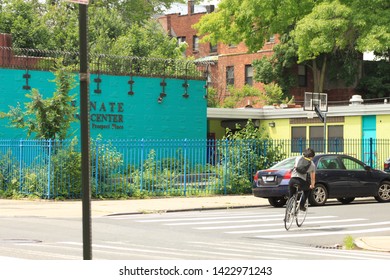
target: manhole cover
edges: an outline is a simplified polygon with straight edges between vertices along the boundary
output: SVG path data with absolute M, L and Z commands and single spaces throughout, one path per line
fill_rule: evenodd
M 29 239 L 0 239 L 0 243 L 39 243 L 43 242 L 41 240 Z

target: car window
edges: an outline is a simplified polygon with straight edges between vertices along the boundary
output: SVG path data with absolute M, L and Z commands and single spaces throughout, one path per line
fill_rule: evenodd
M 294 166 L 294 164 L 296 157 L 291 157 L 293 158 L 288 158 L 284 160 L 279 162 L 268 169 L 292 169 Z
M 339 163 L 339 162 L 336 157 L 324 157 L 319 160 L 317 166 L 317 170 L 328 169 L 343 169 L 342 165 L 341 167 Z
M 341 159 L 344 165 L 347 170 L 365 170 L 363 164 L 348 158 L 343 158 Z

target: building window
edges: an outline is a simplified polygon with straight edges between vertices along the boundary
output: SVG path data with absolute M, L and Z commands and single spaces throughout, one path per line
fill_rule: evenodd
M 177 44 L 180 45 L 181 45 L 181 44 L 186 42 L 186 37 L 184 36 L 179 36 L 181 37 L 177 37 Z
M 226 68 L 226 84 L 227 86 L 232 85 L 234 85 L 234 66 L 229 66 L 227 67 Z
M 212 87 L 212 79 L 211 72 L 207 72 L 206 78 L 207 84 L 208 87 Z
M 306 66 L 302 65 L 298 65 L 298 86 L 301 87 L 306 87 L 307 85 L 307 73 Z
M 328 152 L 333 152 L 337 153 L 340 152 L 344 152 L 344 148 L 343 131 L 343 126 L 341 125 L 331 125 L 333 126 L 328 126 Z
M 210 44 L 210 53 L 217 53 L 217 45 L 214 45 Z
M 245 65 L 245 84 L 248 85 L 252 86 L 253 84 L 253 66 L 251 65 Z
M 291 150 L 292 153 L 299 153 L 301 154 L 306 148 L 306 127 L 292 127 L 292 131 L 291 133 L 292 137 Z
M 186 43 L 186 37 L 184 36 L 179 36 L 181 37 L 177 37 L 177 45 L 180 46 L 182 44 Z M 184 58 L 186 55 L 186 50 L 184 49 L 182 54 Z
M 198 36 L 193 36 L 193 51 L 199 51 L 199 40 Z
M 309 146 L 314 149 L 315 152 L 324 152 L 324 127 L 322 126 L 311 126 L 309 129 L 309 138 L 310 136 Z

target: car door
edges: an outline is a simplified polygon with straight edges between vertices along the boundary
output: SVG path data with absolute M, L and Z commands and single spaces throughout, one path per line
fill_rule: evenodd
M 360 161 L 354 158 L 343 156 L 341 159 L 347 171 L 351 181 L 351 194 L 356 197 L 357 196 L 368 196 L 372 194 L 372 190 L 377 184 L 377 179 L 374 178 L 370 168 Z
M 316 182 L 324 182 L 328 187 L 328 194 L 330 198 L 344 196 L 345 193 L 348 193 L 351 188 L 351 183 L 347 171 L 337 155 L 328 155 L 320 158 L 317 163 L 316 176 Z

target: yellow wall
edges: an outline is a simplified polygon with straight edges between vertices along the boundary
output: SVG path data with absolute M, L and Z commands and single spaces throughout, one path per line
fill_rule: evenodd
M 290 139 L 291 137 L 291 129 L 289 121 L 289 119 L 275 119 L 273 120 L 261 120 L 260 125 L 262 127 L 267 131 L 271 139 Z M 270 127 L 268 123 L 273 122 L 275 123 L 275 127 Z
M 208 132 L 215 133 L 215 139 L 222 139 L 225 135 L 226 130 L 221 125 L 221 120 L 217 120 L 211 119 L 213 120 L 208 120 Z
M 379 139 L 389 139 L 390 137 L 390 115 L 378 115 L 376 120 L 377 120 L 376 126 L 377 124 L 376 131 L 376 138 Z
M 291 126 L 289 119 L 272 119 L 268 120 L 260 120 L 260 126 L 264 128 L 267 132 L 271 139 L 291 139 Z M 343 125 L 344 129 L 344 139 L 362 139 L 362 116 L 346 116 L 344 122 L 338 123 L 328 123 L 327 126 L 334 125 Z M 378 139 L 390 139 L 390 115 L 381 115 L 377 116 L 376 137 Z M 221 120 L 208 120 L 208 131 L 216 134 L 216 139 L 221 139 L 225 134 L 225 129 L 221 125 Z M 302 124 L 300 125 L 292 125 L 295 127 L 302 126 L 307 127 L 306 135 L 309 137 L 309 126 L 322 126 L 322 124 Z M 273 122 L 275 123 L 275 127 L 270 127 L 268 123 Z
M 362 137 L 362 117 L 360 116 L 353 116 L 349 117 L 345 117 L 344 130 L 344 139 L 361 139 Z

